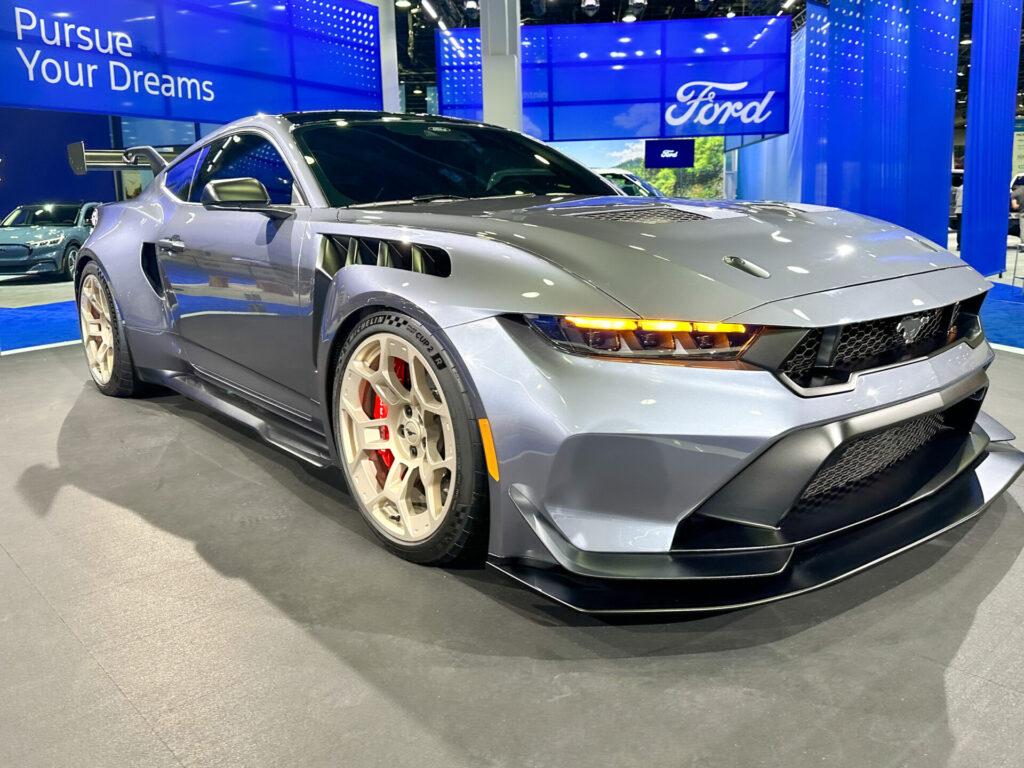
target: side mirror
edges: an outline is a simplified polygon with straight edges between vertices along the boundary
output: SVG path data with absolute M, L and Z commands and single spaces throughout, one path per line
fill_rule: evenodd
M 201 197 L 201 201 L 204 206 L 236 209 L 257 208 L 270 205 L 270 197 L 264 185 L 255 178 L 236 178 L 212 180 L 205 185 Z
M 213 210 L 228 210 L 257 212 L 274 219 L 284 219 L 294 214 L 294 209 L 286 206 L 272 205 L 269 195 L 265 187 L 259 180 L 250 177 L 211 180 L 204 187 L 201 196 L 201 202 L 205 208 Z

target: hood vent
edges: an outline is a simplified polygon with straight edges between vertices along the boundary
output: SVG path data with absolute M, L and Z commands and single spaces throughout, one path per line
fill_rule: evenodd
M 597 220 L 627 222 L 642 224 L 656 224 L 705 220 L 711 217 L 668 206 L 623 206 L 619 205 L 611 209 L 579 214 L 575 214 L 575 218 L 593 219 Z
M 321 266 L 330 276 L 345 266 L 361 265 L 391 268 L 440 277 L 448 277 L 451 273 L 451 261 L 447 252 L 437 247 L 399 241 L 360 237 L 351 237 L 328 235 L 324 242 L 325 250 L 321 257 Z

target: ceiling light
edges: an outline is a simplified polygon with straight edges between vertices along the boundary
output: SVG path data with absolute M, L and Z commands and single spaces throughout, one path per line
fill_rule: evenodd
M 792 6 L 795 1 L 796 0 L 785 0 L 782 5 L 781 7 L 783 10 L 787 9 Z
M 438 15 L 436 11 L 429 1 L 430 0 L 421 0 L 421 5 L 422 7 L 432 19 L 438 19 Z
M 580 7 L 583 12 L 589 17 L 593 17 L 599 10 L 600 6 L 600 0 L 581 0 Z
M 628 19 L 628 21 L 635 21 L 642 16 L 647 7 L 648 0 L 629 0 L 626 14 L 622 18 L 623 21 L 627 21 L 627 17 L 633 17 Z
M 476 20 L 480 14 L 480 8 L 478 0 L 465 0 L 463 7 L 465 15 L 471 20 Z
M 412 4 L 410 0 L 396 0 L 395 5 L 398 8 L 402 9 L 406 9 L 410 8 Z
M 970 38 L 966 38 L 960 41 L 960 45 L 969 45 L 973 42 Z
M 730 10 L 726 15 L 727 18 L 733 18 L 737 15 L 736 14 L 735 12 Z

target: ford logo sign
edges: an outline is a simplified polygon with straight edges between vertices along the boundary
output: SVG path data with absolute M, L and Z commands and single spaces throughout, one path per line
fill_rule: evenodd
M 767 108 L 776 91 L 768 91 L 761 100 L 735 100 L 719 99 L 719 92 L 733 92 L 743 90 L 748 86 L 748 82 L 730 83 L 697 80 L 686 83 L 679 88 L 676 94 L 677 104 L 670 105 L 665 112 L 665 120 L 669 125 L 678 126 L 690 123 L 708 126 L 715 124 L 724 125 L 731 119 L 735 118 L 744 124 L 753 125 L 764 123 L 773 112 Z

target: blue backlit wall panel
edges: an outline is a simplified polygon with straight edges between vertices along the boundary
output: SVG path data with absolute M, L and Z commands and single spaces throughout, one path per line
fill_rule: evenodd
M 739 154 L 736 195 L 741 199 L 756 200 L 800 200 L 802 195 L 804 143 L 807 139 L 804 122 L 804 88 L 807 57 L 807 39 L 806 26 L 793 34 L 791 66 L 790 131 L 785 135 L 744 145 L 739 148 Z M 725 149 L 730 150 L 739 139 L 727 140 Z
M 824 141 L 816 147 L 818 164 L 824 161 L 825 173 L 815 176 L 812 195 L 819 200 L 824 189 L 826 203 L 899 223 L 944 245 L 947 229 L 959 16 L 958 0 L 833 0 L 828 10 L 828 22 L 810 28 L 808 34 L 823 38 L 827 47 L 826 76 L 817 81 L 825 90 Z
M 79 0 L 0 0 L 0 104 L 158 118 L 222 122 L 260 111 L 273 112 L 322 108 L 381 108 L 382 97 L 377 7 L 355 0 L 284 0 L 238 3 L 210 3 L 181 0 L 120 0 L 116 3 Z
M 1021 27 L 1021 0 L 988 0 L 973 7 L 971 65 L 964 170 L 963 228 L 961 245 L 964 258 L 983 274 L 997 273 L 1005 269 L 1008 197 L 1007 187 L 1010 178 Z
M 522 28 L 524 128 L 529 133 L 547 140 L 586 140 L 784 133 L 788 130 L 790 19 L 785 16 L 605 24 L 533 26 Z M 461 29 L 437 34 L 439 102 L 441 114 L 482 120 L 482 83 L 479 29 Z
M 946 240 L 959 24 L 959 0 L 833 0 L 828 7 L 808 2 L 805 65 L 803 71 L 803 137 L 799 201 L 833 205 L 898 223 L 943 244 Z M 759 161 L 755 171 L 783 179 L 791 167 L 782 161 L 786 154 L 759 149 Z M 739 190 L 743 192 L 743 157 L 741 153 Z

